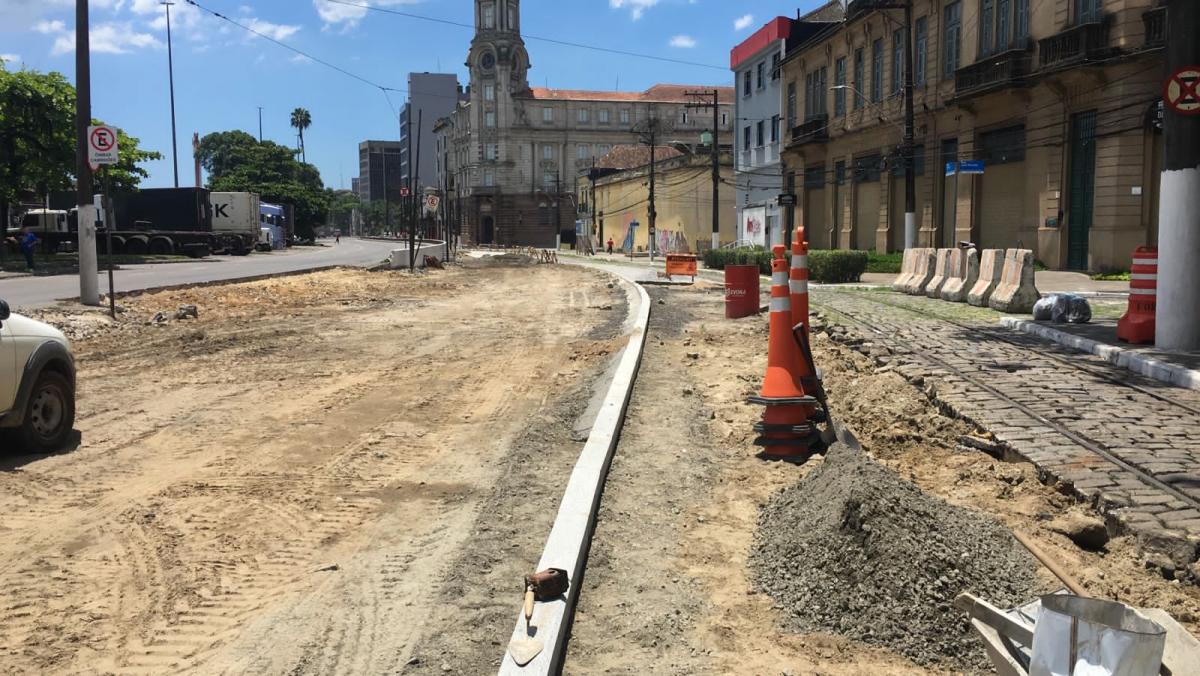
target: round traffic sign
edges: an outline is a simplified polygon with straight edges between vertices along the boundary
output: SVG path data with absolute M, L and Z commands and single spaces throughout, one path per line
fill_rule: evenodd
M 1180 115 L 1200 115 L 1200 66 L 1188 66 L 1178 70 L 1167 79 L 1164 88 L 1164 101 L 1171 110 Z
M 116 139 L 111 129 L 104 127 L 97 127 L 92 130 L 89 139 L 90 144 L 96 151 L 103 152 L 107 152 L 111 150 L 116 143 Z

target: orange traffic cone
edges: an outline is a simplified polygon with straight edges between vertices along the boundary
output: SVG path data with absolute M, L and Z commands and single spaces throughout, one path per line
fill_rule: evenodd
M 800 347 L 792 332 L 792 317 L 789 286 L 789 265 L 784 256 L 785 248 L 778 244 L 774 249 L 769 325 L 770 329 L 767 372 L 759 395 L 748 399 L 749 403 L 766 406 L 762 421 L 753 427 L 761 435 L 753 443 L 763 447 L 762 457 L 769 459 L 806 459 L 819 440 L 819 432 L 812 423 L 817 400 L 805 394 L 802 379 L 809 371 L 800 352 Z
M 792 255 L 789 285 L 791 308 L 791 319 L 793 327 L 803 324 L 806 335 L 808 334 L 809 314 L 809 306 L 808 283 L 809 278 L 808 265 L 808 244 L 805 240 L 805 230 L 802 225 L 796 229 L 795 236 L 792 246 Z

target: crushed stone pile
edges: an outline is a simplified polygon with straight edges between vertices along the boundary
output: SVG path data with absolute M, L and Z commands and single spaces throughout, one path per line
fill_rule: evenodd
M 762 510 L 751 564 L 756 582 L 785 612 L 787 628 L 800 632 L 826 632 L 897 651 L 921 665 L 969 671 L 992 671 L 980 641 L 972 632 L 965 614 L 951 606 L 959 592 L 972 592 L 1003 608 L 1020 605 L 1047 591 L 1036 578 L 1036 562 L 1002 525 L 981 514 L 954 506 L 928 494 L 863 454 L 835 445 L 821 465 L 796 484 L 775 495 Z

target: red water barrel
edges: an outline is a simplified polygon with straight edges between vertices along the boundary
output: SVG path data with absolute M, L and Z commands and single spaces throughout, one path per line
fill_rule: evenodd
M 1133 253 L 1128 309 L 1127 313 L 1119 320 L 1117 334 L 1119 340 L 1134 344 L 1149 344 L 1155 341 L 1158 258 L 1158 251 L 1156 247 L 1140 247 Z
M 760 306 L 760 271 L 758 265 L 730 265 L 725 267 L 726 318 L 735 319 L 757 314 Z

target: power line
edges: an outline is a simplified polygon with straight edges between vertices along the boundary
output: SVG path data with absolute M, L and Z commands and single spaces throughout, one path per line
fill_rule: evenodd
M 522 34 L 523 39 L 600 52 L 690 66 L 718 70 L 728 72 L 728 67 L 678 59 L 585 44 L 526 34 Z M 426 16 L 404 11 L 358 3 L 347 0 L 323 0 L 327 2 L 414 19 L 475 30 L 475 25 L 452 20 Z

